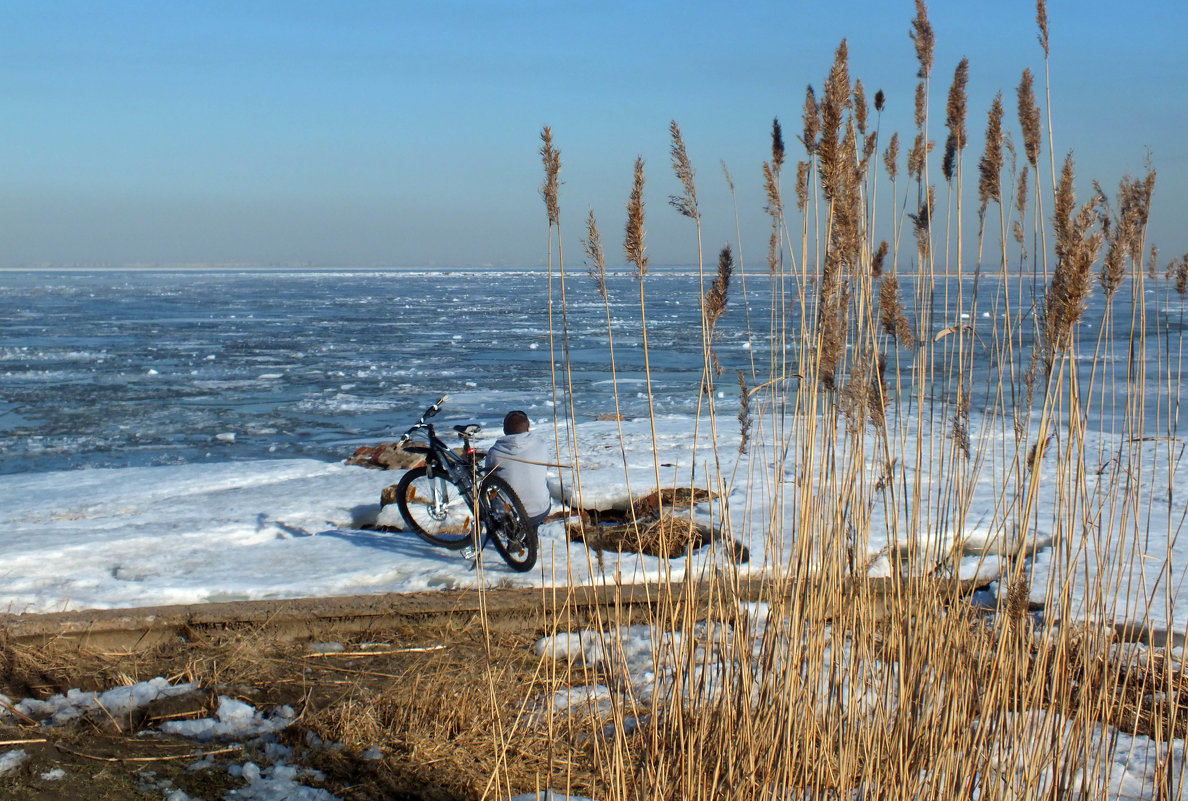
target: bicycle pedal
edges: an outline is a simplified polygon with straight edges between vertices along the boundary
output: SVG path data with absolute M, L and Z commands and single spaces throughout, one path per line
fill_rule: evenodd
M 469 560 L 475 560 L 477 556 L 477 551 L 473 545 L 468 545 L 460 551 L 463 558 Z

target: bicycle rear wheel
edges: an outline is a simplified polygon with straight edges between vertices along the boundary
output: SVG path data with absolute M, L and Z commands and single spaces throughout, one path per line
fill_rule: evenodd
M 396 488 L 396 502 L 401 515 L 409 529 L 430 544 L 454 550 L 459 550 L 474 542 L 473 509 L 459 488 L 446 475 L 430 474 L 426 465 L 410 469 L 401 479 Z
M 483 480 L 481 487 L 481 501 L 485 528 L 500 555 L 511 568 L 518 572 L 526 572 L 534 566 L 538 552 L 538 539 L 536 529 L 531 523 L 521 501 L 506 480 L 496 475 L 491 475 Z

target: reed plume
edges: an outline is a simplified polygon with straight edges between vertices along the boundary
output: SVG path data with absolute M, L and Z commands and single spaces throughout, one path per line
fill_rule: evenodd
M 1175 276 L 1175 290 L 1180 296 L 1184 296 L 1188 291 L 1188 253 L 1185 253 L 1176 265 L 1174 274 Z
M 887 240 L 882 240 L 872 257 L 870 273 L 871 277 L 877 279 L 882 276 L 885 259 L 887 255 L 889 246 Z
M 1020 247 L 1020 254 L 1021 263 L 1026 261 L 1028 256 L 1028 249 L 1026 243 L 1026 235 L 1022 222 L 1026 212 L 1029 194 L 1028 189 L 1028 171 L 1024 169 L 1018 173 L 1018 179 L 1016 187 L 1016 193 L 1015 204 L 1018 214 L 1012 222 L 1012 235 L 1014 240 Z
M 852 117 L 845 122 L 845 134 L 833 145 L 836 136 L 825 123 L 849 101 L 848 72 L 845 66 L 845 44 L 843 40 L 830 77 L 827 101 L 822 104 L 823 131 L 821 136 L 822 192 L 833 202 L 827 249 L 820 281 L 820 299 L 817 312 L 818 332 L 821 342 L 819 353 L 820 377 L 825 386 L 832 388 L 837 385 L 836 372 L 844 351 L 848 327 L 849 297 L 848 274 L 857 274 L 861 269 L 862 235 L 861 228 L 864 217 L 862 207 L 861 177 L 856 165 L 857 133 Z M 825 174 L 830 176 L 827 188 Z
M 1147 269 L 1147 276 L 1152 280 L 1157 279 L 1157 272 L 1158 258 L 1159 254 L 1157 245 L 1152 244 L 1150 250 Z
M 1118 225 L 1107 237 L 1106 252 L 1099 275 L 1099 281 L 1107 298 L 1112 297 L 1117 288 L 1121 285 L 1126 269 L 1126 249 L 1123 241 L 1122 226 Z
M 1028 204 L 1028 199 L 1029 195 L 1028 188 L 1028 172 L 1024 170 L 1019 173 L 1016 190 L 1015 206 L 1019 214 L 1019 218 L 1024 217 Z M 1020 221 L 1016 218 L 1016 225 Z
M 885 409 L 880 379 L 882 371 L 868 353 L 863 353 L 856 361 L 849 379 L 840 394 L 839 405 L 846 420 L 847 433 L 854 435 L 860 432 L 868 420 L 880 427 L 885 423 Z
M 822 281 L 820 306 L 818 311 L 820 346 L 819 378 L 821 385 L 827 389 L 837 389 L 837 374 L 841 359 L 845 350 L 850 293 L 849 288 L 843 280 L 830 278 L 840 272 L 835 265 L 831 272 L 827 269 L 826 277 Z
M 861 162 L 859 166 L 859 171 L 865 173 L 867 169 L 870 159 L 874 156 L 877 145 L 877 140 L 878 136 L 877 132 L 872 132 L 866 135 L 863 146 Z
M 772 124 L 772 131 L 771 135 L 772 143 L 772 163 L 774 170 L 778 173 L 781 169 L 785 159 L 785 145 L 780 124 L 778 118 L 774 118 Z
M 914 124 L 917 129 L 923 129 L 926 121 L 927 111 L 927 90 L 925 82 L 921 81 L 917 83 L 914 96 Z
M 934 57 L 935 38 L 933 29 L 927 15 L 927 7 L 924 0 L 915 0 L 916 14 L 912 21 L 912 27 L 909 35 L 914 43 L 917 57 L 920 67 L 917 77 L 923 80 L 927 80 L 933 65 Z
M 924 132 L 919 132 L 916 136 L 912 148 L 908 151 L 907 164 L 908 176 L 922 182 L 927 155 L 932 149 L 933 142 L 925 142 Z
M 950 134 L 947 138 L 942 163 L 942 172 L 943 176 L 947 182 L 951 183 L 955 176 L 957 149 L 956 138 Z
M 893 134 L 887 147 L 884 151 L 883 157 L 884 165 L 890 180 L 895 181 L 898 171 L 899 136 L 897 132 Z
M 728 243 L 720 250 L 717 273 L 710 287 L 703 298 L 702 307 L 706 325 L 707 339 L 711 343 L 710 356 L 716 376 L 720 377 L 723 371 L 716 352 L 711 348 L 717 323 L 726 309 L 730 282 L 734 269 L 734 262 L 731 248 Z
M 830 237 L 830 249 L 835 251 L 850 274 L 860 272 L 862 267 L 861 253 L 863 244 L 862 227 L 864 216 L 860 169 L 857 165 L 857 133 L 852 119 L 847 121 L 839 152 L 840 160 L 837 172 L 838 181 Z
M 865 136 L 867 129 L 867 125 L 869 110 L 864 88 L 861 79 L 855 79 L 853 86 L 851 102 L 853 110 L 855 123 L 859 134 Z
M 635 164 L 633 185 L 627 206 L 627 219 L 625 231 L 624 251 L 628 261 L 635 266 L 637 277 L 641 279 L 647 274 L 648 264 L 645 243 L 643 189 L 645 180 L 644 173 L 644 162 L 642 157 L 637 157 Z
M 870 159 L 874 155 L 877 142 L 877 131 L 867 132 L 868 126 L 869 107 L 866 97 L 864 87 L 860 79 L 855 79 L 852 100 L 855 122 L 858 129 L 859 136 L 863 138 L 862 154 L 859 170 L 865 172 Z
M 917 249 L 922 262 L 927 259 L 931 248 L 931 227 L 932 211 L 935 206 L 935 187 L 929 186 L 926 196 L 919 205 L 915 214 L 907 214 L 913 223 L 913 229 L 917 244 Z
M 768 260 L 770 274 L 775 274 L 779 269 L 781 262 L 781 253 L 779 236 L 780 224 L 783 213 L 782 198 L 778 179 L 769 162 L 764 161 L 762 167 L 764 178 L 764 185 L 767 202 L 765 208 L 771 220 L 771 231 L 769 239 Z
M 950 88 L 946 110 L 946 126 L 949 131 L 944 153 L 943 172 L 946 181 L 952 182 L 957 158 L 966 145 L 967 135 L 966 127 L 968 74 L 969 66 L 968 58 L 963 58 L 955 70 L 953 82 Z
M 1039 29 L 1039 33 L 1038 37 L 1046 58 L 1049 56 L 1049 33 L 1047 13 L 1045 0 L 1037 0 L 1037 4 L 1036 21 Z
M 827 200 L 835 200 L 842 190 L 841 182 L 845 180 L 844 172 L 853 165 L 845 159 L 841 151 L 842 124 L 845 113 L 851 102 L 851 89 L 849 77 L 847 41 L 843 39 L 836 50 L 835 59 L 826 82 L 824 95 L 820 105 L 821 134 L 817 149 L 820 162 L 822 192 Z
M 731 246 L 727 243 L 720 252 L 717 273 L 703 300 L 703 307 L 708 329 L 712 333 L 719 319 L 726 309 L 729 285 L 734 268 L 733 256 Z
M 672 165 L 675 173 L 682 185 L 682 194 L 669 196 L 669 203 L 683 216 L 696 220 L 700 219 L 698 204 L 694 180 L 694 169 L 688 157 L 679 126 L 675 120 L 670 123 Z
M 811 167 L 809 163 L 805 161 L 799 161 L 797 164 L 796 194 L 798 211 L 804 212 L 807 206 L 809 195 L 809 180 Z
M 874 99 L 874 107 L 876 112 L 880 113 L 883 111 L 885 104 L 885 95 L 882 89 L 876 91 Z
M 1055 189 L 1053 220 L 1056 238 L 1056 254 L 1058 261 L 1062 256 L 1062 247 L 1066 254 L 1074 238 L 1071 229 L 1076 199 L 1073 185 L 1074 175 L 1074 168 L 1071 152 L 1066 157 L 1063 167 L 1061 178 Z
M 1125 276 L 1127 260 L 1141 264 L 1144 233 L 1149 216 L 1151 198 L 1155 183 L 1155 174 L 1152 169 L 1142 181 L 1126 175 L 1119 184 L 1117 216 L 1111 220 L 1107 201 L 1098 186 L 1104 210 L 1101 222 L 1107 238 L 1107 253 L 1098 278 L 1108 298 L 1113 295 Z
M 764 186 L 767 202 L 765 209 L 770 216 L 777 218 L 783 214 L 782 198 L 777 175 L 769 162 L 764 161 L 762 167 L 764 178 Z
M 871 390 L 868 405 L 869 418 L 872 424 L 881 429 L 886 429 L 887 393 L 884 386 L 884 376 L 886 372 L 886 358 L 884 354 L 878 354 L 874 360 L 874 370 L 870 377 L 870 384 Z
M 1045 298 L 1045 356 L 1049 367 L 1058 352 L 1069 349 L 1073 341 L 1076 327 L 1082 314 L 1088 297 L 1092 274 L 1092 267 L 1102 243 L 1103 233 L 1093 225 L 1098 221 L 1097 208 L 1100 200 L 1096 194 L 1077 210 L 1074 188 L 1074 169 L 1072 155 L 1066 157 L 1057 191 L 1054 217 L 1056 266 Z
M 782 262 L 782 252 L 780 238 L 781 223 L 783 216 L 783 207 L 781 190 L 778 175 L 769 162 L 764 161 L 762 167 L 764 178 L 764 185 L 767 202 L 765 208 L 771 220 L 768 254 L 768 264 L 770 274 L 774 275 L 779 272 Z
M 802 115 L 803 128 L 802 141 L 809 156 L 815 155 L 817 151 L 817 138 L 820 131 L 820 111 L 813 87 L 810 85 L 806 87 L 806 92 Z
M 1004 111 L 1001 92 L 998 92 L 992 104 L 988 116 L 985 151 L 979 163 L 979 184 L 978 188 L 980 204 L 979 215 L 984 216 L 990 202 L 995 201 L 1001 205 L 1001 172 L 1003 165 L 1003 141 L 1002 120 Z
M 1036 101 L 1034 89 L 1034 76 L 1028 67 L 1023 72 L 1017 91 L 1018 117 L 1024 145 L 1024 151 L 1028 161 L 1032 167 L 1036 168 L 1040 151 L 1042 130 L 1040 110 Z
M 750 434 L 752 424 L 750 402 L 750 396 L 744 371 L 738 370 L 738 380 L 740 388 L 740 409 L 737 416 L 740 429 L 740 443 L 738 453 L 742 455 L 747 453 L 749 444 Z
M 582 247 L 588 258 L 588 273 L 604 301 L 608 301 L 605 260 L 600 234 L 592 208 L 588 213 L 587 226 L 587 236 L 582 242 Z
M 906 348 L 912 348 L 916 344 L 911 323 L 907 318 L 900 300 L 898 280 L 896 276 L 892 275 L 881 279 L 879 290 L 879 307 L 880 321 L 884 331 L 902 346 Z
M 548 219 L 550 226 L 559 225 L 559 185 L 560 157 L 559 150 L 554 147 L 550 126 L 545 126 L 542 131 L 541 136 L 543 144 L 540 150 L 545 174 L 545 178 L 541 188 L 541 193 L 545 202 Z

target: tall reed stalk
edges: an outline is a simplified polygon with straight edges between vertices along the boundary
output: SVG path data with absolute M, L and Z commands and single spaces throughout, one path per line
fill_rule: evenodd
M 642 351 L 644 360 L 645 380 L 655 476 L 657 491 L 663 486 L 660 473 L 660 458 L 656 443 L 655 412 L 651 384 L 651 369 L 648 336 L 644 280 L 647 274 L 649 258 L 646 253 L 644 219 L 644 203 L 643 192 L 645 181 L 643 157 L 637 157 L 635 164 L 633 182 L 626 208 L 627 212 L 624 241 L 624 252 L 629 262 L 634 268 L 638 284 L 642 332 Z

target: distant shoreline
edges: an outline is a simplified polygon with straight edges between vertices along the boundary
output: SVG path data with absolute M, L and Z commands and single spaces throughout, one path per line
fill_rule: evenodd
M 483 265 L 459 266 L 291 266 L 229 265 L 139 265 L 107 266 L 51 266 L 0 267 L 0 274 L 57 273 L 184 273 L 207 274 L 379 274 L 390 273 L 413 274 L 520 274 L 533 272 L 548 273 L 548 265 L 508 266 Z M 682 275 L 699 275 L 697 264 L 673 264 L 669 265 L 649 265 L 649 274 Z M 607 270 L 608 275 L 619 277 L 635 277 L 634 268 L 629 265 L 620 265 Z M 980 278 L 990 280 L 1003 278 L 1001 271 L 983 268 L 979 274 Z M 763 278 L 771 275 L 769 269 L 747 269 L 744 274 L 749 278 Z M 569 267 L 570 277 L 581 281 L 586 271 L 583 264 Z M 895 274 L 902 278 L 914 278 L 926 274 L 900 269 Z M 931 275 L 936 278 L 958 278 L 957 272 L 935 271 Z M 785 270 L 785 279 L 797 279 L 800 274 L 798 270 Z M 975 267 L 970 266 L 959 277 L 973 279 Z M 1005 275 L 1014 278 L 1031 275 L 1025 272 L 1010 272 Z M 713 273 L 708 265 L 705 270 L 707 277 Z M 552 270 L 556 273 L 560 270 L 555 265 Z M 818 275 L 812 274 L 810 280 L 815 279 Z

